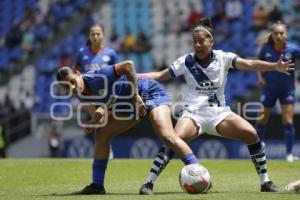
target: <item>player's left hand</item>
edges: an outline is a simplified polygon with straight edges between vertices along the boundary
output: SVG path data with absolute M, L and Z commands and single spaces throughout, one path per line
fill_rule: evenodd
M 132 102 L 133 100 L 133 105 L 137 107 L 135 108 L 138 108 L 139 113 L 139 117 L 144 117 L 146 114 L 146 106 L 144 102 L 143 101 L 143 100 L 140 95 L 136 94 L 138 95 L 134 95 L 133 99 Z
M 284 73 L 288 75 L 289 75 L 289 71 L 294 70 L 294 68 L 295 64 L 291 62 L 293 61 L 291 60 L 289 60 L 285 62 L 283 60 L 283 55 L 281 55 L 279 60 L 277 62 L 275 67 L 276 71 Z

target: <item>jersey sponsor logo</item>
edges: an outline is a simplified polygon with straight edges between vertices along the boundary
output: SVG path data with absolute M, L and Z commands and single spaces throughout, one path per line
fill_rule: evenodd
M 99 64 L 95 63 L 93 63 L 85 65 L 85 70 L 88 71 L 99 69 L 100 69 L 100 68 Z
M 145 103 L 146 106 L 151 106 L 155 105 L 155 102 L 152 100 L 146 100 Z

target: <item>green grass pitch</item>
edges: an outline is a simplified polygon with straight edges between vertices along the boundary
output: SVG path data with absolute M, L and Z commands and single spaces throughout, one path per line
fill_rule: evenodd
M 259 192 L 259 181 L 253 166 L 249 160 L 201 160 L 202 164 L 207 167 L 210 172 L 213 183 L 213 188 L 206 194 L 191 195 L 183 192 L 180 187 L 178 181 L 178 174 L 183 165 L 179 160 L 173 160 L 159 178 L 155 186 L 156 195 L 152 196 L 142 196 L 138 195 L 139 188 L 148 174 L 149 168 L 152 164 L 152 160 L 139 160 L 117 159 L 110 161 L 106 175 L 106 180 L 105 185 L 107 194 L 102 196 L 95 195 L 87 196 L 72 196 L 67 194 L 71 192 L 80 189 L 91 182 L 91 160 L 82 159 L 3 159 L 0 162 L 0 200 L 13 200 L 42 199 L 53 200 L 80 199 L 84 200 L 97 199 L 126 199 L 130 200 L 139 199 L 171 200 L 176 199 L 210 199 L 215 200 L 228 199 L 251 200 L 272 200 L 276 199 L 281 200 L 285 200 L 300 199 L 300 194 L 292 192 L 268 193 L 263 193 Z M 269 175 L 276 184 L 283 189 L 285 185 L 292 181 L 300 179 L 300 161 L 289 163 L 285 161 L 275 160 L 268 160 Z

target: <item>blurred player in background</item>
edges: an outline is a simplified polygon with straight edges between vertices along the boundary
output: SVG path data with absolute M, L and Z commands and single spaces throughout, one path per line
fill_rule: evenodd
M 99 194 L 105 194 L 104 183 L 104 177 L 108 162 L 110 145 L 112 139 L 140 122 L 139 116 L 143 117 L 147 115 L 156 133 L 159 137 L 169 148 L 173 149 L 186 165 L 199 162 L 187 144 L 175 134 L 171 119 L 171 112 L 165 91 L 160 84 L 150 78 L 142 77 L 136 78 L 136 75 L 133 62 L 129 61 L 125 61 L 120 63 L 83 74 L 76 70 L 74 70 L 69 67 L 64 67 L 60 68 L 57 74 L 57 81 L 63 81 L 69 84 L 60 84 L 65 90 L 70 91 L 78 96 L 79 100 L 86 104 L 85 108 L 91 116 L 94 124 L 101 124 L 105 126 L 96 129 L 96 138 L 94 150 L 93 175 L 93 182 L 80 191 L 73 193 L 78 195 Z M 99 94 L 99 91 L 103 91 L 107 95 Z M 108 115 L 106 110 L 110 110 L 112 114 Z M 102 76 L 106 77 L 107 84 L 105 84 L 105 80 Z M 98 97 L 92 99 L 91 96 Z
M 293 70 L 288 74 L 281 73 L 274 71 L 267 72 L 258 72 L 258 77 L 259 83 L 263 88 L 261 96 L 261 101 L 264 107 L 260 113 L 259 120 L 257 121 L 256 128 L 258 134 L 262 140 L 265 133 L 266 126 L 273 108 L 278 98 L 280 103 L 282 111 L 282 117 L 283 129 L 286 145 L 286 161 L 292 162 L 296 159 L 300 159 L 292 154 L 293 145 L 295 140 L 295 131 L 293 123 L 295 96 L 295 75 Z M 279 59 L 282 54 L 284 60 L 291 60 L 294 62 L 298 59 L 300 59 L 300 47 L 286 41 L 288 33 L 286 25 L 279 21 L 272 25 L 271 32 L 266 43 L 262 48 L 259 55 L 259 59 L 270 62 L 274 62 Z
M 155 72 L 143 74 L 161 82 L 184 74 L 188 87 L 184 110 L 175 127 L 175 131 L 178 136 L 187 142 L 192 140 L 205 132 L 209 134 L 230 139 L 235 139 L 243 141 L 247 144 L 252 161 L 260 178 L 261 188 L 261 192 L 276 192 L 280 190 L 269 180 L 267 170 L 265 153 L 260 140 L 253 126 L 247 121 L 238 115 L 232 112 L 225 104 L 225 99 L 224 90 L 226 82 L 226 77 L 229 69 L 234 68 L 244 70 L 254 70 L 267 71 L 274 70 L 285 73 L 294 65 L 289 62 L 283 62 L 280 58 L 277 63 L 273 63 L 257 60 L 248 60 L 240 58 L 236 54 L 212 49 L 214 42 L 214 36 L 210 20 L 209 18 L 202 18 L 199 25 L 193 30 L 193 44 L 194 52 L 185 55 L 177 59 L 166 69 L 160 72 Z M 145 184 L 140 188 L 140 194 L 153 194 L 153 183 L 172 157 L 174 153 L 166 147 L 162 147 L 159 151 L 154 161 L 148 177 Z
M 118 57 L 116 51 L 104 45 L 104 33 L 103 29 L 100 25 L 96 24 L 90 27 L 88 37 L 87 46 L 80 49 L 77 55 L 77 57 L 75 63 L 75 68 L 82 73 L 88 72 L 88 71 L 102 68 L 106 66 L 116 64 L 118 61 Z
M 82 48 L 78 51 L 77 56 L 75 63 L 75 69 L 76 69 L 82 73 L 88 72 L 88 71 L 102 68 L 107 66 L 110 65 L 116 64 L 118 61 L 118 56 L 115 50 L 105 46 L 104 43 L 104 32 L 103 27 L 102 27 L 98 24 L 93 24 L 89 29 L 87 44 L 87 46 Z M 88 138 L 90 138 L 94 143 L 93 129 L 85 129 Z M 110 158 L 113 158 L 113 153 L 112 148 L 111 146 Z

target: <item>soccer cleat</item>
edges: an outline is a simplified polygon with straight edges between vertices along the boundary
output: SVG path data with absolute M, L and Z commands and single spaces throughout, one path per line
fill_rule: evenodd
M 140 189 L 139 192 L 139 194 L 144 195 L 152 195 L 154 194 L 153 189 L 153 183 L 149 182 L 148 182 L 144 184 L 143 184 Z
M 285 188 L 285 190 L 289 191 L 293 191 L 298 192 L 300 191 L 300 180 L 294 182 L 292 182 L 288 184 Z
M 289 162 L 292 162 L 296 160 L 299 160 L 299 157 L 292 155 L 294 154 L 289 154 L 286 156 L 286 160 Z
M 82 189 L 82 190 L 71 193 L 73 195 L 102 195 L 106 193 L 105 190 L 105 188 L 104 187 L 100 188 L 97 188 L 93 183 L 89 185 Z
M 261 186 L 261 192 L 278 192 L 281 190 L 276 186 L 274 185 L 272 181 L 268 181 L 266 182 L 262 185 Z

